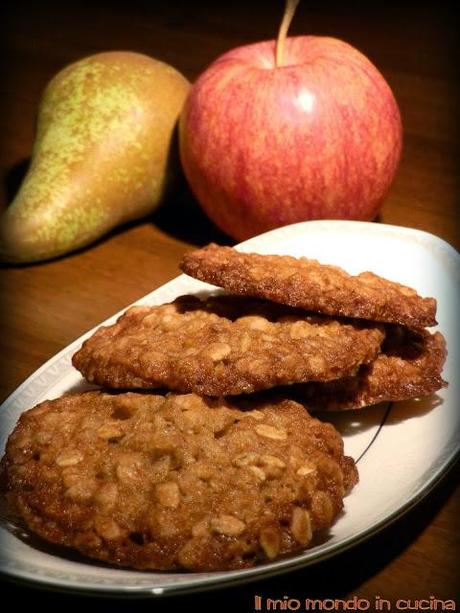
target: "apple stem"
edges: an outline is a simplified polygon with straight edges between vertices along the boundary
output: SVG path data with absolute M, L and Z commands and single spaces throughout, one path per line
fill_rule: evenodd
M 285 10 L 283 16 L 278 33 L 276 44 L 276 67 L 281 67 L 283 59 L 284 45 L 288 30 L 291 23 L 298 4 L 300 0 L 286 0 Z

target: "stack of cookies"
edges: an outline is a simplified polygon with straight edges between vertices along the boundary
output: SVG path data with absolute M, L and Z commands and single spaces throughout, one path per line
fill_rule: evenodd
M 426 328 L 435 324 L 436 301 L 419 297 L 415 291 L 367 272 L 353 277 L 338 268 L 305 259 L 240 253 L 231 248 L 212 245 L 185 256 L 181 270 L 192 276 L 224 288 L 228 293 L 204 297 L 184 296 L 167 305 L 131 307 L 114 325 L 100 328 L 73 357 L 73 364 L 89 382 L 99 384 L 104 390 L 71 395 L 39 405 L 23 415 L 10 438 L 3 461 L 10 504 L 32 531 L 49 541 L 77 549 L 85 555 L 122 566 L 143 569 L 220 570 L 242 568 L 297 552 L 320 541 L 343 507 L 343 498 L 358 480 L 355 463 L 343 453 L 343 441 L 334 427 L 311 416 L 309 412 L 360 408 L 375 403 L 430 395 L 445 385 L 441 375 L 446 354 L 445 341 L 439 332 L 431 334 Z

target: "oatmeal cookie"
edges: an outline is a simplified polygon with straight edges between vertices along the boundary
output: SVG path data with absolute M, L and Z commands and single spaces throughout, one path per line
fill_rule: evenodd
M 224 288 L 234 293 L 264 298 L 276 302 L 325 314 L 400 324 L 416 328 L 436 325 L 436 299 L 420 297 L 414 289 L 385 279 L 367 271 L 354 276 L 335 266 L 325 265 L 313 260 L 288 256 L 250 254 L 238 252 L 234 248 L 211 245 L 187 254 L 183 258 L 181 269 L 188 275 Z
M 193 296 L 186 296 L 166 305 L 133 307 L 120 317 L 115 325 L 100 328 L 73 357 L 73 364 L 87 380 L 112 389 L 166 388 L 181 392 L 192 392 L 212 396 L 241 394 L 297 382 L 331 380 L 354 374 L 362 363 L 367 363 L 375 358 L 383 338 L 383 331 L 377 326 L 363 326 L 355 322 L 343 322 L 328 317 L 311 315 L 267 302 L 232 296 L 216 296 L 203 301 Z
M 416 331 L 396 327 L 387 331 L 387 337 L 382 348 L 382 352 L 371 364 L 362 366 L 356 376 L 327 383 L 314 383 L 296 386 L 286 393 L 307 404 L 311 410 L 332 410 L 357 409 L 382 402 L 400 401 L 428 396 L 448 385 L 441 376 L 447 353 L 445 339 L 439 331 L 434 334 L 423 331 Z
M 342 439 L 333 426 L 312 418 L 302 406 L 292 401 L 260 402 L 253 410 L 242 410 L 221 399 L 207 399 L 194 395 L 112 394 L 88 392 L 45 402 L 23 414 L 9 439 L 2 463 L 6 476 L 9 502 L 33 532 L 53 543 L 73 548 L 90 557 L 117 565 L 139 569 L 185 569 L 201 571 L 243 568 L 300 551 L 312 544 L 315 534 L 330 527 L 343 505 L 343 497 L 358 479 L 353 459 L 344 456 Z

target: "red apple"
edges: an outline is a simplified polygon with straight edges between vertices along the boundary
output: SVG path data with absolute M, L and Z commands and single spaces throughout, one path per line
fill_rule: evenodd
M 235 239 L 242 240 L 273 228 L 299 221 L 317 219 L 345 219 L 370 220 L 375 217 L 391 184 L 400 158 L 402 139 L 401 119 L 397 105 L 389 86 L 374 65 L 362 54 L 347 43 L 328 37 L 301 36 L 285 39 L 283 66 L 275 65 L 275 41 L 262 42 L 231 50 L 213 62 L 194 84 L 182 112 L 180 124 L 180 152 L 185 174 L 196 197 L 207 214 L 220 228 Z

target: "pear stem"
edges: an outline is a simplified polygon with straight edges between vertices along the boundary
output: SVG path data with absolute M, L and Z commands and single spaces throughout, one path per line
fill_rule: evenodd
M 283 16 L 278 33 L 276 44 L 276 67 L 278 68 L 282 65 L 283 59 L 284 45 L 288 30 L 299 2 L 299 0 L 286 0 L 285 10 Z

